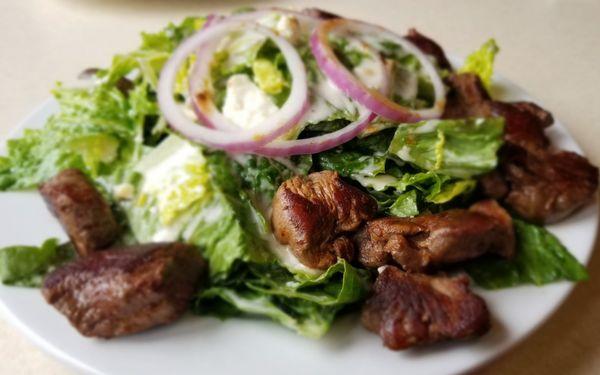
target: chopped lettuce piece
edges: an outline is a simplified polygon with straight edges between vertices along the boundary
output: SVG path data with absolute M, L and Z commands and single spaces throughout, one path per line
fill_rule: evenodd
M 264 266 L 252 267 L 244 280 L 240 280 L 234 285 L 212 287 L 201 293 L 194 307 L 197 313 L 211 313 L 222 317 L 242 313 L 267 317 L 307 337 L 318 338 L 327 332 L 336 314 L 343 307 L 357 302 L 363 299 L 368 289 L 369 272 L 355 268 L 342 260 L 317 277 L 309 279 L 293 275 L 283 268 L 274 264 Z
M 238 291 L 234 289 L 223 287 L 213 287 L 203 292 L 196 308 L 198 314 L 209 313 L 223 318 L 243 314 L 268 318 L 308 338 L 320 338 L 327 332 L 332 323 L 335 316 L 335 309 L 327 307 L 321 307 L 314 303 L 301 300 L 291 300 L 281 304 L 268 296 L 257 292 L 249 291 Z
M 142 130 L 133 123 L 126 113 L 129 107 L 127 98 L 115 88 L 93 89 L 64 89 L 60 86 L 54 93 L 61 107 L 59 112 L 51 117 L 43 129 L 27 129 L 20 138 L 12 139 L 7 142 L 8 153 L 5 160 L 7 165 L 0 173 L 0 188 L 4 190 L 28 189 L 34 187 L 66 168 L 77 168 L 94 178 L 115 176 L 134 156 L 137 149 L 135 140 Z
M 116 160 L 118 156 L 118 151 L 120 143 L 117 139 L 109 135 L 100 134 L 76 138 L 72 140 L 67 144 L 67 148 L 78 155 L 80 155 L 87 169 L 91 171 L 92 174 L 96 175 L 101 164 L 109 164 Z
M 500 51 L 494 39 L 490 39 L 479 48 L 479 49 L 468 56 L 463 66 L 459 71 L 462 73 L 473 73 L 478 75 L 485 86 L 485 87 L 489 89 L 491 85 L 491 80 L 493 73 L 493 66 L 496 54 Z
M 410 217 L 415 216 L 419 214 L 417 191 L 412 190 L 402 194 L 400 194 L 393 204 L 389 207 L 389 214 L 400 217 Z
M 275 95 L 281 93 L 287 84 L 282 72 L 274 65 L 274 63 L 266 59 L 261 58 L 254 61 L 252 65 L 252 71 L 254 75 L 254 80 L 260 89 L 262 89 L 266 94 Z
M 420 171 L 408 165 L 403 161 L 389 155 L 388 150 L 390 144 L 394 138 L 394 129 L 385 129 L 376 134 L 353 140 L 335 149 L 318 154 L 314 156 L 318 168 L 338 171 L 341 175 L 354 180 L 367 189 L 378 202 L 381 211 L 389 214 L 401 216 L 412 216 L 418 214 L 421 210 L 434 208 L 434 206 L 447 203 L 459 197 L 467 197 L 474 189 L 476 182 L 471 179 L 459 179 L 433 171 Z
M 332 266 L 323 273 L 317 276 L 299 275 L 292 276 L 289 272 L 278 266 L 262 267 L 254 267 L 253 272 L 259 279 L 246 282 L 248 287 L 256 291 L 275 296 L 299 298 L 317 303 L 321 305 L 332 306 L 355 302 L 363 298 L 368 285 L 368 271 L 357 269 L 344 260 L 339 260 L 339 262 Z M 320 289 L 326 285 L 326 288 Z
M 238 166 L 238 172 L 241 176 L 243 187 L 249 190 L 256 198 L 268 201 L 263 203 L 269 204 L 280 184 L 295 175 L 306 175 L 312 166 L 312 157 L 309 155 L 297 156 L 290 158 L 273 159 L 255 155 L 249 155 L 248 157 L 242 158 L 237 158 Z
M 201 26 L 204 18 L 188 18 L 179 25 L 170 25 L 158 33 L 144 33 L 141 48 L 130 53 L 115 56 L 109 69 L 100 69 L 96 74 L 97 80 L 93 86 L 82 88 L 64 88 L 59 84 L 53 93 L 60 106 L 59 112 L 49 118 L 44 128 L 25 131 L 21 137 L 8 141 L 8 154 L 3 159 L 0 171 L 0 190 L 30 189 L 66 168 L 78 168 L 91 177 L 107 183 L 118 182 L 129 167 L 136 162 L 144 152 L 146 144 L 153 144 L 163 136 L 166 126 L 160 116 L 155 91 L 160 71 L 173 49 L 185 38 Z
M 478 259 L 467 264 L 466 269 L 470 276 L 474 279 L 475 283 L 487 289 L 494 289 L 505 288 L 525 284 L 542 285 L 562 280 L 579 281 L 588 279 L 588 274 L 584 266 L 572 255 L 568 251 L 553 234 L 544 228 L 518 219 L 514 219 L 514 224 L 517 248 L 516 257 L 511 261 L 490 256 Z
M 399 126 L 389 147 L 389 152 L 403 160 L 425 170 L 460 178 L 470 178 L 493 170 L 497 164 L 497 153 L 502 143 L 504 120 L 499 118 L 458 120 L 434 120 L 413 124 Z
M 134 235 L 139 242 L 182 240 L 199 246 L 209 261 L 211 275 L 215 277 L 226 277 L 237 262 L 254 262 L 259 263 L 270 261 L 272 257 L 261 237 L 265 231 L 266 221 L 260 212 L 255 208 L 247 195 L 241 188 L 241 182 L 236 172 L 235 162 L 221 152 L 206 153 L 200 148 L 173 134 L 141 161 L 135 169 L 141 174 L 137 198 L 123 205 Z
M 375 176 L 379 174 L 385 173 L 385 166 L 387 158 L 385 155 L 367 155 L 353 151 L 347 151 L 336 150 L 332 151 L 326 152 L 317 155 L 316 159 L 319 166 L 323 169 L 334 170 L 345 176 L 349 177 L 355 175 L 371 177 Z
M 340 61 L 346 68 L 351 70 L 362 64 L 362 60 L 372 58 L 366 52 L 362 51 L 357 47 L 357 43 L 351 43 L 347 38 L 339 37 L 330 37 L 330 44 L 336 56 Z
M 430 172 L 407 172 L 398 177 L 388 174 L 384 174 L 371 178 L 354 178 L 365 187 L 375 190 L 370 192 L 378 202 L 380 210 L 393 215 L 402 216 L 413 216 L 424 210 L 438 211 L 442 205 L 456 200 L 463 201 L 468 198 L 476 185 L 474 180 L 455 179 L 449 176 L 429 171 Z M 410 203 L 411 210 L 402 215 L 398 207 L 405 209 L 403 205 Z M 416 195 L 416 199 L 412 201 L 412 196 L 402 197 L 412 191 Z M 391 209 L 396 205 L 395 212 Z
M 436 204 L 443 204 L 448 202 L 460 195 L 464 195 L 468 194 L 474 190 L 477 184 L 476 180 L 470 179 L 463 180 L 449 181 L 442 184 L 438 190 L 430 192 L 426 198 L 430 202 Z
M 209 220 L 205 220 L 196 226 L 187 240 L 202 247 L 208 260 L 212 275 L 222 274 L 224 275 L 231 271 L 236 262 L 264 263 L 272 260 L 272 255 L 267 248 L 262 236 L 266 230 L 266 220 L 254 206 L 245 192 L 240 189 L 239 177 L 235 173 L 234 162 L 224 153 L 218 152 L 206 156 L 207 160 L 214 199 L 210 206 L 216 210 L 220 207 L 220 214 Z
M 69 244 L 63 245 L 59 245 L 58 239 L 48 239 L 40 247 L 32 246 L 13 246 L 0 249 L 0 280 L 5 284 L 32 287 L 39 287 L 46 273 L 56 266 L 74 258 L 75 254 L 74 249 Z

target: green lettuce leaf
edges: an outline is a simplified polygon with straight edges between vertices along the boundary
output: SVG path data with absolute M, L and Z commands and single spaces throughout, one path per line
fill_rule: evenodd
M 214 286 L 202 292 L 193 309 L 198 313 L 209 313 L 223 317 L 242 313 L 269 318 L 307 337 L 318 338 L 327 332 L 335 316 L 342 308 L 362 300 L 366 294 L 370 277 L 367 271 L 356 269 L 342 259 L 340 262 L 332 266 L 323 274 L 315 278 L 305 278 L 293 275 L 283 268 L 275 264 L 252 267 L 243 278 L 238 278 L 234 285 Z
M 467 264 L 466 269 L 470 276 L 474 279 L 475 283 L 487 289 L 497 289 L 526 284 L 542 285 L 562 280 L 579 281 L 588 279 L 588 274 L 584 266 L 577 261 L 560 242 L 556 237 L 544 228 L 518 219 L 514 219 L 517 249 L 516 257 L 510 261 L 491 256 L 478 259 Z
M 63 245 L 59 245 L 58 239 L 48 239 L 40 247 L 30 246 L 12 246 L 0 249 L 0 280 L 3 284 L 33 287 L 40 287 L 43 279 L 46 274 L 55 267 L 75 257 L 74 249 L 69 244 Z
M 131 201 L 122 203 L 135 238 L 140 242 L 181 240 L 199 246 L 208 260 L 211 274 L 215 278 L 225 278 L 238 262 L 253 262 L 260 263 L 272 260 L 271 255 L 262 239 L 267 229 L 266 220 L 254 206 L 248 195 L 241 187 L 241 180 L 237 172 L 236 163 L 223 152 L 208 152 L 175 135 L 171 135 L 136 165 L 136 170 L 140 173 L 136 197 Z
M 491 85 L 491 80 L 493 73 L 493 67 L 496 54 L 500 51 L 494 39 L 490 39 L 485 43 L 476 51 L 467 57 L 463 66 L 459 71 L 461 73 L 473 73 L 478 75 L 485 86 L 485 87 L 489 89 Z
M 4 190 L 27 189 L 32 188 L 66 168 L 78 168 L 94 178 L 100 178 L 118 174 L 119 170 L 133 158 L 137 149 L 134 139 L 141 131 L 126 114 L 129 107 L 128 99 L 116 88 L 92 89 L 67 89 L 60 86 L 53 92 L 60 105 L 60 111 L 49 119 L 44 128 L 25 130 L 22 137 L 9 140 L 7 144 L 7 154 L 4 167 L 0 174 L 0 189 Z
M 454 177 L 463 178 L 470 178 L 493 170 L 497 164 L 497 153 L 502 143 L 504 120 L 500 118 L 491 118 L 487 119 L 451 120 L 432 120 L 415 124 L 410 124 L 399 126 L 389 147 L 389 152 L 404 161 L 412 164 L 419 168 Z
M 325 152 L 317 155 L 316 159 L 320 168 L 326 170 L 335 170 L 343 176 L 349 177 L 357 175 L 371 177 L 385 173 L 387 156 L 385 155 L 366 155 L 359 152 L 353 151 L 334 150 L 334 151 Z
M 280 184 L 295 175 L 306 175 L 312 166 L 312 157 L 309 155 L 295 156 L 291 158 L 281 158 L 277 160 L 265 157 L 255 155 L 251 155 L 245 158 L 238 158 L 238 172 L 241 177 L 243 187 L 253 193 L 256 198 L 261 198 L 268 204 L 273 197 Z
M 53 92 L 60 107 L 58 113 L 50 117 L 43 129 L 26 130 L 21 137 L 7 141 L 7 154 L 0 163 L 0 190 L 31 189 L 66 168 L 78 168 L 95 180 L 102 180 L 106 183 L 114 183 L 122 179 L 126 169 L 138 160 L 144 152 L 146 145 L 154 145 L 165 136 L 166 122 L 160 117 L 155 90 L 161 68 L 177 45 L 202 25 L 203 18 L 188 18 L 179 25 L 171 24 L 161 32 L 141 34 L 143 41 L 140 48 L 130 53 L 115 56 L 109 68 L 99 70 L 96 74 L 96 82 L 92 87 L 78 88 L 66 88 L 59 84 Z
M 476 181 L 472 179 L 455 178 L 437 171 L 424 171 L 416 169 L 388 152 L 396 131 L 395 129 L 385 129 L 377 133 L 363 138 L 358 138 L 332 150 L 321 153 L 314 156 L 317 168 L 338 171 L 342 176 L 352 179 L 367 189 L 378 202 L 380 209 L 383 213 L 401 216 L 413 216 L 426 209 L 438 212 L 438 205 L 446 204 L 460 197 L 468 197 L 476 185 Z
M 234 163 L 225 153 L 219 152 L 207 156 L 213 194 L 213 207 L 220 207 L 221 215 L 198 224 L 187 241 L 201 246 L 209 262 L 210 270 L 212 275 L 226 274 L 231 271 L 236 262 L 242 262 L 263 263 L 272 260 L 272 255 L 269 251 L 265 242 L 262 238 L 265 233 L 267 224 L 265 219 L 259 211 L 255 208 L 247 195 L 240 188 L 239 178 L 235 173 Z
M 410 217 L 415 216 L 419 214 L 417 190 L 412 190 L 405 193 L 400 194 L 398 197 L 390 207 L 388 212 L 392 215 L 400 217 Z

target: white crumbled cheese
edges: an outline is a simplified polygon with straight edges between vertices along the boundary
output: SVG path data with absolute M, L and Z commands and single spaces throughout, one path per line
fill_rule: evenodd
M 380 266 L 377 270 L 380 275 L 387 267 L 390 267 L 387 265 L 383 265 L 385 266 Z
M 131 200 L 135 194 L 135 190 L 134 186 L 128 183 L 124 183 L 122 184 L 116 185 L 113 190 L 113 194 L 116 199 L 121 200 Z
M 293 44 L 299 39 L 300 33 L 300 25 L 298 20 L 294 17 L 286 15 L 282 15 L 279 19 L 275 27 L 275 31 L 281 36 L 285 38 Z
M 227 91 L 222 111 L 223 115 L 228 119 L 241 128 L 248 129 L 258 126 L 271 116 L 278 112 L 278 108 L 270 97 L 252 82 L 248 76 L 243 74 L 237 74 L 230 77 L 227 82 Z
M 274 12 L 258 20 L 258 23 L 272 30 L 280 36 L 286 39 L 293 44 L 298 41 L 301 33 L 302 32 L 299 20 L 295 17 L 290 15 Z

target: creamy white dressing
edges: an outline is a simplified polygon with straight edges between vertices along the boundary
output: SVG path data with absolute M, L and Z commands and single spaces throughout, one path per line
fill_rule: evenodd
M 181 226 L 173 225 L 175 226 L 164 227 L 160 227 L 152 236 L 151 240 L 154 242 L 170 242 L 175 241 L 178 239 L 181 228 Z
M 301 263 L 295 255 L 291 251 L 289 246 L 280 244 L 270 232 L 263 237 L 267 243 L 269 248 L 281 264 L 292 273 L 301 273 L 312 276 L 317 276 L 323 273 L 324 271 L 319 269 L 311 268 Z
M 278 108 L 271 98 L 257 86 L 251 80 L 246 74 L 237 74 L 230 77 L 227 82 L 227 90 L 222 111 L 223 115 L 235 124 L 241 128 L 250 129 L 259 125 L 271 116 L 278 112 Z
M 439 120 L 430 120 L 420 125 L 415 127 L 414 130 L 414 134 L 419 134 L 430 133 L 436 131 L 439 124 Z
M 369 187 L 377 191 L 383 191 L 389 186 L 395 183 L 398 179 L 393 176 L 385 174 L 381 174 L 381 175 L 370 177 L 358 175 L 353 175 L 352 178 L 359 182 L 363 187 Z
M 404 145 L 396 152 L 396 155 L 403 160 L 407 161 L 411 161 L 412 159 L 411 155 L 410 154 L 411 149 L 408 146 Z
M 308 111 L 303 120 L 306 123 L 316 123 L 328 118 L 337 111 L 343 111 L 350 114 L 355 114 L 357 110 L 356 104 L 340 90 L 326 77 L 322 77 L 311 89 L 312 97 L 312 102 Z

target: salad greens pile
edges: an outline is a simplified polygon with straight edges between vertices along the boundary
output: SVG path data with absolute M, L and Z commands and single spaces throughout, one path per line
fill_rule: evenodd
M 0 158 L 0 187 L 2 191 L 31 189 L 66 168 L 79 168 L 94 181 L 122 218 L 127 228 L 123 243 L 182 240 L 198 246 L 210 265 L 210 286 L 198 294 L 191 309 L 198 314 L 213 314 L 223 317 L 245 314 L 267 317 L 308 337 L 320 337 L 328 330 L 337 314 L 363 300 L 373 275 L 342 260 L 321 274 L 293 261 L 285 250 L 274 242 L 269 223 L 269 204 L 280 183 L 293 175 L 322 170 L 335 170 L 376 198 L 381 213 L 405 217 L 467 205 L 476 187 L 475 177 L 495 169 L 504 126 L 502 118 L 427 121 L 398 127 L 383 123 L 377 130 L 320 154 L 278 159 L 249 155 L 235 157 L 190 143 L 170 131 L 160 113 L 155 96 L 159 72 L 177 44 L 203 26 L 203 17 L 194 17 L 155 33 L 143 33 L 141 47 L 132 52 L 115 56 L 110 67 L 96 71 L 93 85 L 82 88 L 69 88 L 58 85 L 53 93 L 60 107 L 42 129 L 26 130 L 21 137 L 8 141 L 7 155 Z M 515 219 L 519 250 L 514 262 L 488 257 L 468 264 L 467 269 L 477 284 L 489 289 L 531 283 L 538 285 L 558 280 L 583 280 L 587 272 L 546 229 Z M 212 71 L 218 107 L 223 106 L 228 76 L 245 73 L 280 106 L 289 93 L 290 77 L 280 52 L 267 41 L 248 51 L 247 59 L 234 61 L 226 54 L 219 55 Z M 73 257 L 73 249 L 51 238 L 39 247 L 17 246 L 0 250 L 0 281 L 11 285 L 38 286 L 45 272 Z M 324 117 L 314 119 L 301 132 L 331 132 L 354 120 L 357 114 L 328 102 L 332 110 Z M 492 39 L 467 59 L 463 71 L 476 72 L 489 85 L 497 45 Z M 354 67 L 367 57 L 352 48 L 345 40 L 337 40 L 334 48 L 344 63 Z M 387 54 L 395 57 L 398 71 L 418 69 L 410 55 L 400 54 L 393 42 L 386 47 Z M 415 107 L 427 101 L 427 81 L 421 81 L 413 98 Z M 314 82 L 320 78 L 307 47 L 303 57 Z M 183 95 L 187 89 L 186 75 L 181 76 L 177 91 Z

